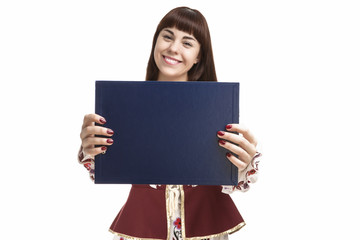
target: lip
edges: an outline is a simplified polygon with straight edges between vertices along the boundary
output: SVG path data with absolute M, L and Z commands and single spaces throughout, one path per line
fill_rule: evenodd
M 162 56 L 165 62 L 170 65 L 176 65 L 182 62 L 174 58 L 167 56 L 164 55 Z

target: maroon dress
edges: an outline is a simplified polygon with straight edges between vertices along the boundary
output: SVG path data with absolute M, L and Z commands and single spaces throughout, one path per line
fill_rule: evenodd
M 181 194 L 181 215 L 182 239 L 203 239 L 231 233 L 236 231 L 245 225 L 244 221 L 231 198 L 228 194 L 222 193 L 222 186 L 180 186 Z M 110 227 L 110 231 L 120 236 L 127 238 L 156 239 L 164 240 L 168 238 L 170 229 L 169 210 L 168 201 L 169 195 L 168 186 L 164 185 L 159 186 L 155 189 L 148 185 L 132 185 L 129 197 Z

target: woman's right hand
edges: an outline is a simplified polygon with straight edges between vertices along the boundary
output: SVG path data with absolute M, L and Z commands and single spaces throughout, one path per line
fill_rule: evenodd
M 101 153 L 103 153 L 107 150 L 107 146 L 113 145 L 113 139 L 109 138 L 115 133 L 110 129 L 105 127 L 99 126 L 95 126 L 95 122 L 102 125 L 106 123 L 105 118 L 99 115 L 95 114 L 88 114 L 84 116 L 82 128 L 80 136 L 82 142 L 81 146 L 85 155 L 95 156 Z M 100 147 L 95 147 L 96 144 Z

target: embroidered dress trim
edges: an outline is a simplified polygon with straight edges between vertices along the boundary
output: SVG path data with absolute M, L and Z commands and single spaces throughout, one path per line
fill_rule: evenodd
M 171 214 L 169 205 L 170 203 L 170 186 L 168 185 L 166 185 L 165 195 L 166 199 L 165 198 L 166 202 L 166 206 L 167 220 L 167 240 L 169 240 L 170 236 L 171 222 Z
M 184 194 L 182 185 L 166 185 L 166 195 L 165 193 L 166 199 L 166 203 L 167 223 L 167 240 L 172 240 L 169 238 L 173 235 L 171 235 L 172 222 L 173 224 L 172 218 L 174 213 L 178 212 L 179 206 L 179 196 L 181 199 L 181 205 L 180 203 L 181 208 L 180 211 L 181 211 L 180 215 L 181 221 L 181 230 L 183 234 L 185 228 L 184 225 L 184 220 L 183 215 L 184 217 L 183 210 L 184 212 L 183 198 Z M 181 239 L 185 239 L 181 237 Z
M 180 186 L 181 203 L 181 225 L 183 237 L 184 240 L 186 240 L 185 223 L 185 196 L 183 186 Z

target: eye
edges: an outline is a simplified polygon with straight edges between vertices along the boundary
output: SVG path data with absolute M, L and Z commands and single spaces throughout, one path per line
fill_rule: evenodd
M 188 42 L 184 42 L 184 45 L 187 47 L 192 47 L 193 46 L 192 43 Z
M 172 37 L 170 35 L 164 34 L 163 37 L 165 40 L 172 40 Z

